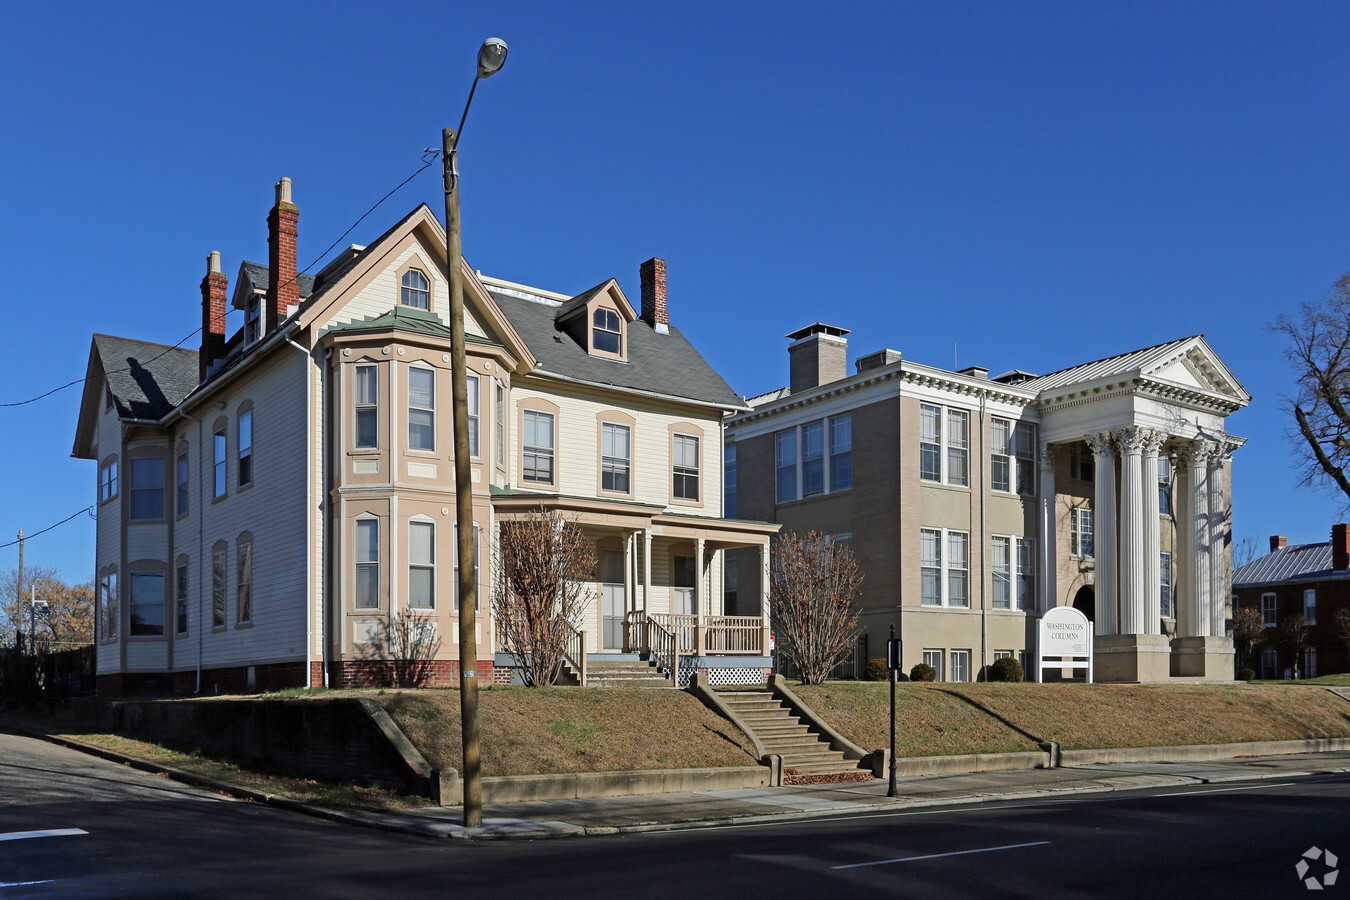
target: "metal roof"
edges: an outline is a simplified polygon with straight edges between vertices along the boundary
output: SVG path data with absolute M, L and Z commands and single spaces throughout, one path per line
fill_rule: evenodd
M 1331 542 L 1319 543 L 1286 546 L 1250 562 L 1235 570 L 1233 577 L 1233 588 L 1294 582 L 1300 582 L 1350 578 L 1350 570 L 1334 570 Z

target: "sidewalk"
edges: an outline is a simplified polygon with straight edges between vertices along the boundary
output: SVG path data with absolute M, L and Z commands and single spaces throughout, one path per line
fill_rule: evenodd
M 711 791 L 580 800 L 531 801 L 485 805 L 483 828 L 464 829 L 461 808 L 430 808 L 400 814 L 366 813 L 353 816 L 370 825 L 424 835 L 468 839 L 519 839 L 619 833 L 804 818 L 853 812 L 911 809 L 960 803 L 1115 791 L 1154 787 L 1210 784 L 1350 772 L 1350 751 L 1195 762 L 1130 763 L 907 778 L 898 780 L 898 799 L 887 798 L 887 780 L 848 784 Z

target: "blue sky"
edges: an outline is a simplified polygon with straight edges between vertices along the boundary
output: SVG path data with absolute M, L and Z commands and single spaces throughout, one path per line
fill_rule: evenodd
M 206 253 L 219 249 L 232 282 L 241 259 L 266 260 L 266 217 L 277 177 L 294 179 L 303 266 L 422 163 L 422 151 L 458 122 L 480 40 L 494 34 L 511 45 L 507 67 L 479 89 L 461 148 L 465 256 L 485 273 L 563 292 L 578 292 L 613 275 L 636 298 L 639 262 L 655 255 L 668 259 L 671 318 L 742 395 L 786 383 L 786 333 L 818 319 L 851 329 L 850 358 L 887 346 L 918 362 L 1044 372 L 1202 331 L 1255 398 L 1228 426 L 1251 440 L 1234 458 L 1236 537 L 1285 533 L 1295 542 L 1324 540 L 1344 509 L 1334 494 L 1298 488 L 1279 398 L 1293 384 L 1279 338 L 1265 330 L 1277 314 L 1319 297 L 1350 264 L 1349 72 L 1343 62 L 1350 7 L 1343 4 L 1100 2 L 739 4 L 499 3 L 24 4 L 7 11 L 0 98 L 0 261 L 5 271 L 0 403 L 22 400 L 84 375 L 92 331 L 174 344 L 197 327 Z M 70 459 L 79 387 L 27 406 L 0 409 L 0 544 L 49 525 L 95 501 L 95 463 Z M 79 581 L 92 576 L 94 523 L 84 516 L 29 542 L 27 558 Z M 412 181 L 346 238 L 364 244 L 421 201 L 442 208 L 435 166 Z M 18 563 L 12 546 L 0 551 L 0 569 Z

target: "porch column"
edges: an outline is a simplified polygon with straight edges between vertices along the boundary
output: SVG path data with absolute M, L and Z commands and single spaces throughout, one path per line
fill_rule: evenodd
M 766 538 L 760 549 L 761 576 L 760 581 L 762 625 L 762 651 L 765 656 L 770 655 L 769 644 L 769 638 L 772 633 L 772 621 L 770 603 L 770 577 L 771 549 L 770 540 Z
M 1139 634 L 1143 632 L 1145 567 L 1144 544 L 1144 497 L 1142 456 L 1144 437 L 1140 428 L 1131 427 L 1114 432 L 1122 457 L 1120 513 L 1119 593 L 1118 598 L 1120 629 L 1122 634 Z
M 1108 433 L 1089 434 L 1085 438 L 1095 456 L 1094 539 L 1095 569 L 1094 587 L 1095 597 L 1095 633 L 1099 635 L 1117 634 L 1116 557 L 1117 552 L 1115 454 L 1114 442 Z
M 1040 533 L 1039 566 L 1041 573 L 1038 606 L 1041 612 L 1047 611 L 1057 604 L 1057 557 L 1055 507 L 1055 465 L 1059 448 L 1052 444 L 1042 443 L 1040 447 L 1040 490 L 1039 501 Z
M 1144 615 L 1142 632 L 1146 634 L 1161 634 L 1160 522 L 1158 483 L 1158 464 L 1161 447 L 1167 436 L 1164 432 L 1149 429 L 1145 433 L 1142 462 L 1144 565 Z
M 1228 571 L 1226 548 L 1227 524 L 1226 505 L 1224 493 L 1225 471 L 1225 461 L 1230 457 L 1231 445 L 1223 438 L 1214 449 L 1208 465 L 1208 541 L 1210 568 L 1210 636 L 1222 636 L 1227 635 Z
M 1210 586 L 1208 460 L 1210 447 L 1202 440 L 1195 440 L 1186 445 L 1182 454 L 1185 464 L 1187 505 L 1186 513 L 1178 530 L 1178 536 L 1186 556 L 1186 591 L 1179 606 L 1180 619 L 1178 630 L 1180 637 L 1208 636 L 1210 629 Z
M 705 596 L 707 592 L 706 577 L 704 569 L 705 555 L 705 539 L 699 537 L 696 541 L 695 564 L 695 602 L 694 606 L 695 620 L 696 652 L 701 657 L 706 654 L 706 619 L 705 608 Z
M 642 565 L 643 571 L 642 610 L 645 615 L 650 617 L 651 567 L 652 537 L 650 530 L 643 530 L 643 560 Z

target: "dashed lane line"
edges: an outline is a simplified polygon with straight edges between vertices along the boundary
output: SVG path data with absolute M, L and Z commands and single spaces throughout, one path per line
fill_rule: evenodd
M 23 839 L 88 834 L 84 830 L 76 828 L 62 829 L 41 830 L 20 832 L 0 833 L 0 841 L 18 840 Z
M 1033 842 L 943 853 L 909 857 L 834 866 L 830 867 L 835 870 L 856 868 L 932 859 L 955 856 L 1024 848 L 1051 844 L 1048 841 Z

